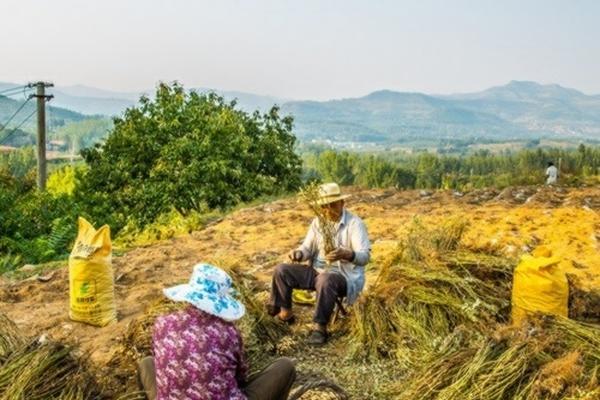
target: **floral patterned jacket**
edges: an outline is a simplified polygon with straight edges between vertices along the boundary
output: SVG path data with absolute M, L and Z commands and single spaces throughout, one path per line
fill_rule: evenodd
M 246 379 L 247 365 L 243 352 L 243 346 L 240 333 L 233 324 L 204 312 L 190 305 L 187 309 L 159 317 L 155 322 L 153 336 L 153 347 L 155 358 L 157 389 L 157 400 L 176 400 L 247 400 L 240 387 Z

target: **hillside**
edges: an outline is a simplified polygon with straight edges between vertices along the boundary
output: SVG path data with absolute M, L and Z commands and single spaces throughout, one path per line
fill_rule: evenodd
M 56 107 L 69 109 L 81 114 L 113 116 L 123 113 L 126 108 L 136 105 L 141 95 L 153 95 L 154 89 L 137 92 L 122 92 L 100 89 L 83 85 L 63 86 L 57 86 L 47 90 L 55 96 L 51 103 Z M 201 87 L 189 89 L 202 93 L 211 91 L 219 94 L 229 101 L 236 100 L 240 108 L 248 112 L 252 112 L 256 110 L 266 111 L 276 104 L 280 105 L 288 101 L 282 98 L 237 91 L 226 91 Z M 20 84 L 0 82 L 0 90 L 20 86 Z M 12 98 L 18 99 L 23 96 L 17 95 Z
M 284 199 L 252 208 L 242 209 L 199 231 L 152 245 L 129 250 L 113 258 L 119 323 L 99 329 L 68 320 L 68 271 L 63 265 L 57 270 L 37 270 L 27 267 L 23 274 L 41 274 L 22 280 L 3 278 L 0 288 L 0 312 L 9 316 L 29 335 L 46 335 L 51 338 L 79 344 L 84 351 L 89 352 L 98 374 L 112 382 L 112 388 L 117 394 L 133 387 L 132 364 L 116 365 L 127 332 L 150 305 L 162 297 L 161 289 L 187 280 L 192 266 L 201 260 L 223 265 L 240 264 L 245 272 L 258 279 L 264 299 L 274 265 L 284 260 L 287 251 L 297 245 L 304 235 L 311 217 L 308 212 L 293 199 Z M 580 277 L 588 287 L 600 287 L 600 265 L 597 260 L 600 249 L 600 188 L 560 189 L 523 187 L 506 189 L 502 191 L 482 190 L 468 193 L 380 190 L 354 190 L 348 207 L 366 221 L 373 246 L 373 260 L 368 269 L 368 285 L 372 284 L 382 262 L 406 234 L 409 224 L 417 215 L 425 226 L 437 225 L 449 216 L 471 222 L 462 242 L 467 248 L 512 258 L 540 243 L 551 246 L 557 255 L 573 262 L 572 273 Z M 280 344 L 279 353 L 299 358 L 300 377 L 325 375 L 335 379 L 357 396 L 377 390 L 378 380 L 372 377 L 377 370 L 382 380 L 393 371 L 371 362 L 351 371 L 337 368 L 338 358 L 345 351 L 335 339 L 322 351 L 338 357 L 322 358 L 323 352 L 299 347 L 296 340 L 302 341 L 302 336 L 284 338 Z M 303 332 L 310 319 L 305 310 L 299 332 Z
M 541 85 L 534 82 L 514 82 L 477 93 L 446 96 L 435 96 L 418 93 L 395 92 L 386 90 L 375 92 L 360 98 L 315 102 L 300 101 L 286 103 L 282 109 L 296 116 L 296 131 L 299 136 L 310 139 L 324 137 L 335 141 L 388 142 L 394 143 L 419 139 L 489 139 L 493 140 L 532 139 L 543 137 L 553 137 L 565 139 L 600 139 L 600 97 L 586 95 L 580 92 L 557 85 Z
M 20 146 L 34 143 L 34 139 L 33 132 L 35 132 L 37 124 L 36 113 L 36 101 L 30 100 L 8 125 L 6 131 L 0 133 L 0 139 L 4 138 L 5 135 L 24 121 L 27 116 L 32 116 L 19 128 L 21 129 L 10 137 L 5 144 Z M 47 123 L 50 130 L 86 119 L 86 116 L 70 110 L 58 107 L 50 106 L 47 109 Z M 0 126 L 8 120 L 19 108 L 23 103 L 22 99 L 17 100 L 10 98 L 0 96 Z
M 363 97 L 324 101 L 292 101 L 282 98 L 242 92 L 202 88 L 191 89 L 199 92 L 214 91 L 230 101 L 235 99 L 241 109 L 251 112 L 255 110 L 266 111 L 275 104 L 280 105 L 283 113 L 293 115 L 295 119 L 295 134 L 304 141 L 329 139 L 334 142 L 347 142 L 388 144 L 393 143 L 438 142 L 442 140 L 466 140 L 475 142 L 490 141 L 531 140 L 550 138 L 577 142 L 581 140 L 600 140 L 600 96 L 586 95 L 576 90 L 556 85 L 543 85 L 533 82 L 513 81 L 505 85 L 491 88 L 480 92 L 450 95 L 432 95 L 385 90 L 377 91 Z M 100 114 L 109 116 L 121 114 L 126 108 L 135 104 L 142 93 L 127 93 L 104 90 L 79 85 L 53 88 L 55 106 L 67 108 L 86 115 Z M 0 104 L 0 117 L 8 112 L 5 105 Z M 17 85 L 0 82 L 0 89 Z M 152 89 L 144 93 L 153 93 Z
M 57 109 L 65 109 L 74 113 L 93 116 L 102 115 L 110 116 L 122 113 L 126 108 L 136 104 L 139 97 L 139 93 L 126 93 L 109 91 L 78 85 L 73 86 L 55 87 L 47 89 L 47 93 L 55 95 L 51 102 L 52 107 Z M 0 90 L 21 86 L 23 84 L 0 82 Z M 23 94 L 18 94 L 10 97 L 20 102 L 23 98 Z M 0 113 L 8 112 L 5 105 L 0 104 Z
M 85 96 L 76 96 L 65 93 L 59 90 L 53 90 L 52 93 L 54 94 L 55 98 L 54 104 L 57 106 L 70 109 L 82 114 L 89 115 L 101 115 L 110 116 L 122 114 L 126 108 L 133 106 L 137 103 L 137 100 L 131 100 L 116 98 L 93 98 Z

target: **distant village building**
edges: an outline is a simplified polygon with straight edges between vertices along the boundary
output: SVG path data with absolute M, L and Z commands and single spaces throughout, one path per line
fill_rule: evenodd
M 49 140 L 47 144 L 47 150 L 54 151 L 63 151 L 67 149 L 67 144 L 65 141 L 61 140 Z
M 3 154 L 9 153 L 13 151 L 17 150 L 17 148 L 12 146 L 6 146 L 0 145 L 0 153 Z

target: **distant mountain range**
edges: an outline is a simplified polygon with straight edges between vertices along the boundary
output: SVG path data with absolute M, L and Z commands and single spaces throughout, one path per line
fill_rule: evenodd
M 280 105 L 284 114 L 292 114 L 295 119 L 295 133 L 301 140 L 326 139 L 337 142 L 398 143 L 424 139 L 429 140 L 452 139 L 491 140 L 534 139 L 545 137 L 568 139 L 600 139 L 600 96 L 586 95 L 576 90 L 554 85 L 542 85 L 534 82 L 513 81 L 505 85 L 474 93 L 447 95 L 432 95 L 384 90 L 374 92 L 364 97 L 325 101 L 289 101 L 285 99 L 248 93 L 214 90 L 229 100 L 237 99 L 239 107 L 247 111 L 259 110 L 265 111 L 275 104 Z M 52 89 L 54 106 L 69 109 L 85 115 L 117 115 L 136 103 L 141 93 L 122 93 L 81 86 L 59 87 Z M 0 90 L 19 85 L 0 82 Z M 0 102 L 0 123 L 6 114 Z M 204 92 L 210 89 L 198 88 L 193 90 Z
M 85 115 L 100 115 L 113 116 L 121 114 L 128 107 L 134 106 L 142 95 L 153 96 L 154 89 L 141 92 L 119 92 L 101 89 L 80 85 L 60 86 L 49 88 L 48 92 L 55 96 L 51 103 L 56 107 L 66 108 Z M 224 91 L 206 88 L 193 88 L 189 90 L 201 92 L 214 91 L 229 100 L 236 99 L 240 108 L 250 112 L 257 110 L 265 111 L 275 104 L 284 104 L 288 99 L 236 91 Z M 0 82 L 0 90 L 21 86 L 22 84 Z M 22 99 L 23 95 L 19 92 L 14 98 Z
M 490 88 L 482 92 L 444 96 L 437 96 L 414 93 L 395 92 L 386 90 L 374 92 L 364 97 L 323 102 L 305 101 L 284 103 L 283 110 L 294 115 L 297 122 L 296 134 L 305 138 L 328 138 L 335 141 L 372 141 L 389 142 L 408 141 L 418 139 L 491 139 L 496 140 L 537 138 L 544 137 L 600 139 L 600 96 L 589 96 L 575 90 L 555 85 L 543 85 L 533 82 L 514 81 L 504 86 Z

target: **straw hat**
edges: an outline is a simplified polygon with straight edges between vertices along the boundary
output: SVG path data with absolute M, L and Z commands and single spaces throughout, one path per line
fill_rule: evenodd
M 167 288 L 163 290 L 164 295 L 174 301 L 184 301 L 189 303 L 201 310 L 228 321 L 233 321 L 242 317 L 245 313 L 245 309 L 244 305 L 233 297 L 234 290 L 232 287 L 232 280 L 226 272 L 219 268 L 209 264 L 198 264 L 194 266 L 189 283 Z
M 343 195 L 338 184 L 336 183 L 326 183 L 319 186 L 319 192 L 320 198 L 317 200 L 317 204 L 322 206 L 328 204 L 338 201 L 343 200 L 350 197 L 350 194 Z

